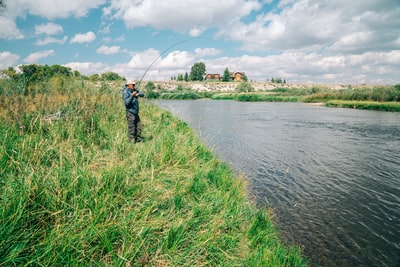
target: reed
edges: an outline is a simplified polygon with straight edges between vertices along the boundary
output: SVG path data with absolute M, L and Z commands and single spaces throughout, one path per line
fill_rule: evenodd
M 288 95 L 279 95 L 273 92 L 251 92 L 247 93 L 222 93 L 216 94 L 211 97 L 211 99 L 216 100 L 227 100 L 246 101 L 250 101 L 254 102 L 258 101 L 271 102 L 297 102 L 299 98 L 298 96 Z
M 356 89 L 349 88 L 342 90 L 321 90 L 312 94 L 310 94 L 303 98 L 303 102 L 315 102 L 331 100 L 353 101 L 357 101 L 394 102 L 400 102 L 400 90 L 398 85 L 393 86 L 378 86 L 370 88 Z
M 362 89 L 354 89 L 350 88 L 343 90 L 331 90 L 321 88 L 299 89 L 278 88 L 265 92 L 231 93 L 219 93 L 212 95 L 210 99 L 217 100 L 257 101 L 272 102 L 304 102 L 308 103 L 321 102 L 325 103 L 328 107 L 338 107 L 387 111 L 397 112 L 400 111 L 400 86 L 396 85 L 397 86 L 378 87 Z
M 399 112 L 400 110 L 400 102 L 385 102 L 363 101 L 350 101 L 334 100 L 330 100 L 332 101 L 327 101 L 326 104 L 329 107 L 340 107 L 347 108 L 362 109 L 373 110 L 386 111 Z
M 235 100 L 237 93 L 218 93 L 211 96 L 212 101 L 213 100 Z
M 242 94 L 238 94 L 235 98 L 235 100 L 242 101 L 255 101 L 274 102 L 297 102 L 299 97 L 298 96 L 286 95 L 276 95 L 268 93 L 240 93 Z
M 0 266 L 256 266 L 306 266 L 299 248 L 283 244 L 267 210 L 259 209 L 252 204 L 246 194 L 245 179 L 234 174 L 228 165 L 218 159 L 199 139 L 188 125 L 144 98 L 141 103 L 144 142 L 137 144 L 128 143 L 126 135 L 126 125 L 119 85 L 94 85 L 71 80 L 64 84 L 65 88 L 53 87 L 46 93 L 37 93 L 33 95 L 1 95 L 0 110 Z
M 198 94 L 196 92 L 190 91 L 186 91 L 188 92 L 169 92 L 160 94 L 159 99 L 172 100 L 194 100 L 200 98 Z

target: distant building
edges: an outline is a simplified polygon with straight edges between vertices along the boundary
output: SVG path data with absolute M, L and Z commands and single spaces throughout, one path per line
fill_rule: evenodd
M 230 79 L 234 81 L 243 81 L 245 80 L 245 76 L 246 76 L 244 72 L 230 72 Z
M 221 78 L 220 74 L 206 74 L 205 79 L 206 80 L 221 80 Z
M 244 81 L 246 80 L 246 76 L 244 72 L 230 72 L 230 80 L 235 81 Z M 210 74 L 206 74 L 204 80 L 222 80 L 222 78 L 220 74 L 214 74 L 208 73 Z

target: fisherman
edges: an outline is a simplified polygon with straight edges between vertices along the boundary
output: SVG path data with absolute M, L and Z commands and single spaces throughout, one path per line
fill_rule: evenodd
M 140 91 L 136 90 L 135 85 L 136 84 L 134 80 L 130 80 L 126 82 L 126 83 L 122 93 L 122 98 L 124 102 L 126 110 L 126 115 L 128 127 L 128 141 L 137 143 L 142 141 L 141 132 L 142 128 L 141 121 L 139 115 L 139 104 L 138 97 L 144 97 L 144 93 Z

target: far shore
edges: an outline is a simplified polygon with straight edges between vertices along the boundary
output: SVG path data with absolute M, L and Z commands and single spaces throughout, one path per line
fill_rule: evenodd
M 160 87 L 167 90 L 175 90 L 178 85 L 180 85 L 184 88 L 189 88 L 195 91 L 202 92 L 212 92 L 210 91 L 228 92 L 235 91 L 236 88 L 239 82 L 202 81 L 191 81 L 187 82 L 183 81 L 152 81 L 156 87 Z M 366 84 L 315 84 L 283 83 L 261 82 L 249 82 L 255 91 L 263 91 L 272 90 L 278 88 L 300 89 L 319 88 L 337 90 L 352 88 L 362 88 L 385 87 L 390 85 Z M 149 81 L 142 81 L 142 84 L 144 85 Z
M 392 85 L 373 85 L 361 84 L 355 85 L 333 84 L 295 84 L 263 82 L 249 82 L 249 84 L 239 82 L 201 81 L 192 82 L 178 81 L 144 81 L 141 87 L 151 83 L 152 88 L 157 92 L 151 97 L 166 99 L 189 99 L 210 98 L 214 100 L 226 100 L 276 102 L 300 102 L 309 103 L 314 106 L 344 107 L 349 108 L 400 112 L 400 84 Z

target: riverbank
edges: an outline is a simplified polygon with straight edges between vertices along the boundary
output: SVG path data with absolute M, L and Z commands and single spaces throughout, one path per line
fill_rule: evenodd
M 345 86 L 343 85 L 302 85 L 267 83 L 257 83 L 251 82 L 247 83 L 229 82 L 180 82 L 173 81 L 169 82 L 148 82 L 145 87 L 147 95 L 151 98 L 168 99 L 188 99 L 209 98 L 215 100 L 232 100 L 243 101 L 284 102 L 325 103 L 325 106 L 332 107 L 339 107 L 388 111 L 400 111 L 400 84 L 392 86 L 352 85 Z
M 183 88 L 189 89 L 199 92 L 235 92 L 237 86 L 240 82 L 231 82 L 209 81 L 191 81 L 187 82 L 183 81 L 152 81 L 157 88 L 162 88 L 170 91 L 174 91 L 179 86 Z M 266 91 L 273 90 L 278 88 L 295 89 L 304 89 L 304 90 L 313 88 L 335 90 L 342 90 L 350 88 L 357 89 L 368 89 L 376 87 L 386 87 L 389 85 L 379 85 L 357 84 L 323 84 L 311 83 L 307 84 L 285 83 L 259 82 L 249 82 L 250 86 L 256 91 Z M 148 83 L 148 81 L 143 81 L 142 84 Z
M 273 224 L 269 210 L 255 208 L 246 193 L 245 179 L 237 176 L 203 144 L 188 125 L 143 99 L 141 105 L 144 142 L 137 144 L 126 143 L 126 126 L 119 84 L 114 87 L 104 85 L 101 90 L 77 81 L 70 81 L 60 90 L 28 97 L 14 96 L 0 96 L 0 166 L 2 178 L 0 185 L 0 237 L 0 262 L 7 265 L 82 266 L 94 265 L 115 266 L 125 265 L 158 266 L 307 266 L 298 248 L 285 245 L 278 238 L 278 231 Z

